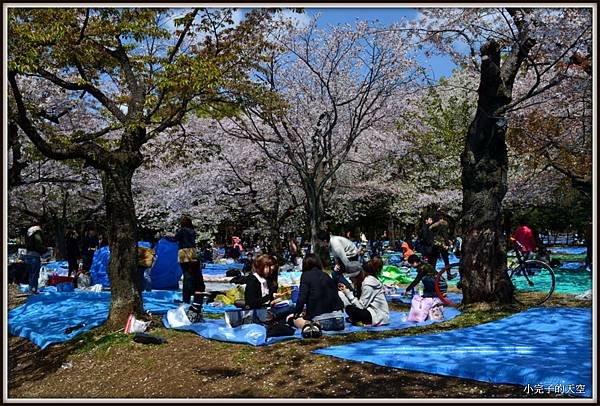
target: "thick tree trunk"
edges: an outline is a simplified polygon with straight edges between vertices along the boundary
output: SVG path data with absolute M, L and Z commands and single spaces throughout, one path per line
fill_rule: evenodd
M 501 113 L 501 108 L 510 102 L 510 93 L 501 76 L 499 46 L 492 42 L 482 46 L 482 68 L 477 113 L 468 131 L 464 150 L 461 156 L 463 196 L 463 229 L 465 233 L 461 270 L 463 297 L 463 303 L 494 302 L 505 304 L 512 302 L 514 289 L 506 271 L 506 252 L 503 236 L 501 205 L 507 189 L 508 154 L 505 141 L 506 127 L 506 120 Z
M 102 171 L 102 183 L 105 197 L 108 226 L 108 234 L 110 251 L 109 276 L 111 283 L 111 292 L 112 296 L 109 316 L 106 327 L 113 328 L 119 328 L 124 327 L 129 314 L 133 313 L 137 318 L 143 314 L 143 302 L 140 293 L 137 266 L 137 239 L 135 207 L 132 195 L 132 177 L 135 169 L 125 166 L 116 166 L 110 172 Z
M 65 230 L 65 220 L 59 218 L 55 218 L 54 221 L 55 245 L 55 256 L 56 260 L 60 261 L 66 259 L 66 253 Z

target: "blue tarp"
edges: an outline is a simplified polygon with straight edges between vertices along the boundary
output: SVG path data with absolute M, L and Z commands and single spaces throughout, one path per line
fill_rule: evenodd
M 79 291 L 75 292 L 52 292 L 42 293 L 29 297 L 27 303 L 8 312 L 8 326 L 10 334 L 26 338 L 43 348 L 54 343 L 66 341 L 81 333 L 104 323 L 108 317 L 111 293 L 107 292 L 90 292 Z M 182 296 L 177 292 L 163 291 L 143 292 L 144 308 L 152 313 L 159 314 L 166 313 L 167 309 L 179 306 L 173 301 Z M 65 334 L 65 329 L 83 322 L 87 325 L 69 334 Z
M 470 379 L 493 383 L 518 384 L 530 389 L 537 386 L 568 389 L 584 389 L 577 396 L 592 397 L 592 312 L 590 308 L 535 308 L 497 321 L 471 327 L 439 333 L 366 341 L 316 350 L 315 353 L 356 361 L 373 363 L 378 365 Z
M 67 341 L 76 336 L 105 322 L 108 317 L 111 296 L 111 292 L 87 292 L 78 290 L 74 292 L 58 292 L 54 288 L 54 293 L 50 291 L 29 297 L 26 303 L 8 312 L 8 328 L 11 335 L 20 336 L 30 340 L 42 348 L 54 343 Z M 181 293 L 173 291 L 153 291 L 143 293 L 144 309 L 154 314 L 162 314 L 173 308 L 177 308 L 181 303 Z M 205 305 L 202 312 L 217 314 L 229 310 L 235 309 L 234 305 L 219 307 Z M 69 334 L 64 333 L 66 328 L 76 325 L 83 322 L 87 325 Z
M 212 320 L 207 319 L 202 323 L 197 323 L 186 326 L 178 327 L 175 329 L 191 331 L 205 338 L 210 339 L 229 342 L 248 344 L 256 346 L 269 345 L 283 340 L 295 338 L 302 338 L 301 333 L 298 329 L 294 336 L 278 337 L 266 338 L 266 330 L 264 326 L 256 324 L 249 324 L 234 328 L 227 327 L 224 319 Z M 427 325 L 436 322 L 430 320 L 420 323 L 404 321 L 409 313 L 404 312 L 390 311 L 390 324 L 376 327 L 367 326 L 361 327 L 356 326 L 346 323 L 346 329 L 342 331 L 324 331 L 323 334 L 346 334 L 361 331 L 376 331 L 397 330 L 417 326 Z M 451 307 L 444 307 L 444 313 L 445 319 L 448 320 L 453 318 L 461 313 L 456 309 Z M 167 328 L 171 328 L 165 314 L 163 317 L 163 323 Z
M 52 261 L 54 262 L 49 262 L 41 265 L 43 267 L 50 271 L 58 271 L 59 268 L 63 268 L 67 270 L 68 272 L 68 262 L 66 261 Z
M 558 269 L 567 270 L 582 270 L 586 269 L 587 266 L 585 262 L 581 261 L 561 261 L 560 265 L 557 267 Z M 555 267 L 555 273 L 557 270 Z
M 245 264 L 239 263 L 222 264 L 214 263 L 205 263 L 203 269 L 203 275 L 225 275 L 229 269 L 235 269 L 242 270 Z
M 151 275 L 152 289 L 165 290 L 175 290 L 179 289 L 179 279 L 181 278 L 182 272 L 177 260 L 177 254 L 178 248 L 177 243 L 171 242 L 165 239 L 162 239 L 157 242 L 155 249 L 156 258 L 151 271 Z M 92 265 L 90 269 L 92 284 L 101 284 L 105 288 L 110 287 L 110 281 L 108 275 L 108 266 L 110 259 L 110 251 L 108 246 L 98 248 L 95 253 Z M 152 247 L 149 242 L 140 241 L 137 246 L 148 247 Z
M 155 248 L 155 252 L 156 256 L 155 261 L 151 270 L 151 277 L 152 289 L 177 290 L 179 289 L 179 281 L 182 275 L 182 270 L 178 262 L 178 244 L 163 238 L 158 241 Z
M 554 254 L 558 254 L 579 255 L 586 254 L 588 248 L 584 247 L 551 247 L 547 249 L 552 253 Z
M 95 251 L 92 263 L 90 268 L 91 284 L 93 285 L 98 284 L 102 284 L 103 287 L 106 288 L 110 287 L 110 282 L 108 274 L 108 267 L 110 259 L 110 250 L 108 246 L 104 246 L 99 248 Z
M 592 288 L 592 273 L 585 270 L 569 270 L 560 268 L 562 269 L 555 269 L 555 293 L 572 294 L 581 294 Z

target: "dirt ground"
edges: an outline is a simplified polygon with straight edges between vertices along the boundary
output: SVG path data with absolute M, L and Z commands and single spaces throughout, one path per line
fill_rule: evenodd
M 159 316 L 154 317 L 149 333 L 166 338 L 168 343 L 160 345 L 146 345 L 133 342 L 130 335 L 119 333 L 108 334 L 93 330 L 69 342 L 53 345 L 43 350 L 27 340 L 17 337 L 9 337 L 8 346 L 8 399 L 39 398 L 236 398 L 377 398 L 381 399 L 504 398 L 561 397 L 554 394 L 528 395 L 521 386 L 492 384 L 349 361 L 311 353 L 315 349 L 369 339 L 442 331 L 493 320 L 507 315 L 479 312 L 476 317 L 465 314 L 449 321 L 429 326 L 389 332 L 325 336 L 317 340 L 288 340 L 270 346 L 260 347 L 207 340 L 193 333 L 164 329 Z M 548 305 L 573 306 L 591 306 L 590 302 L 571 301 L 563 298 L 558 298 Z M 27 299 L 17 297 L 16 285 L 9 287 L 9 308 L 13 308 Z M 408 307 L 392 305 L 396 308 L 407 311 Z

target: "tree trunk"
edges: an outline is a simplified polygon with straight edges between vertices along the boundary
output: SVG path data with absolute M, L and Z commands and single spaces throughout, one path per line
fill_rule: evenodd
M 331 267 L 329 255 L 329 251 L 323 249 L 321 245 L 316 245 L 316 240 L 317 234 L 321 228 L 321 198 L 317 193 L 315 188 L 309 188 L 306 194 L 307 198 L 307 213 L 309 218 L 308 221 L 310 229 L 311 247 L 311 251 L 317 255 L 321 259 L 324 269 L 327 269 Z
M 143 303 L 139 287 L 140 280 L 137 269 L 137 239 L 135 207 L 132 195 L 132 177 L 135 169 L 124 165 L 115 167 L 110 171 L 102 171 L 102 184 L 105 197 L 110 253 L 109 274 L 112 298 L 107 326 L 112 329 L 124 327 L 128 317 L 132 312 L 137 318 L 143 314 Z
M 65 230 L 65 220 L 60 218 L 54 218 L 55 247 L 55 251 L 54 254 L 57 261 L 66 260 L 66 253 Z
M 506 252 L 502 231 L 501 204 L 507 189 L 508 154 L 505 140 L 506 128 L 506 120 L 500 112 L 502 107 L 510 102 L 510 95 L 501 76 L 499 46 L 492 41 L 482 47 L 482 66 L 477 113 L 468 130 L 464 151 L 461 156 L 463 196 L 463 229 L 465 233 L 461 270 L 463 297 L 463 303 L 490 302 L 505 304 L 512 302 L 514 289 L 506 271 Z

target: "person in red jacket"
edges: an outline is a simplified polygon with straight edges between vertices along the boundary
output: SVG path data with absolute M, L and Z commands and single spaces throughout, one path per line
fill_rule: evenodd
M 515 242 L 524 259 L 527 260 L 536 252 L 537 248 L 536 237 L 532 229 L 529 227 L 523 218 L 519 223 L 519 227 L 514 231 L 510 239 Z

